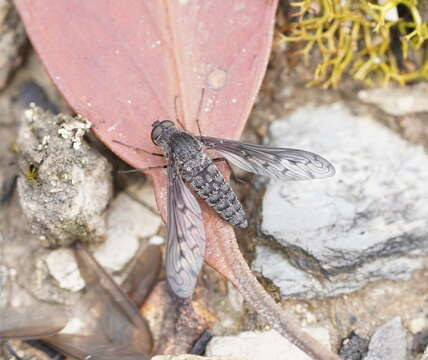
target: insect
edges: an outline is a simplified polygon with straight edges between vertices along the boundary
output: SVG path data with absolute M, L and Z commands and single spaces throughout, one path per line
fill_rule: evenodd
M 183 299 L 191 296 L 203 262 L 205 246 L 205 233 L 200 206 L 192 193 L 185 184 L 186 183 L 211 207 L 225 220 L 235 227 L 247 228 L 247 217 L 235 193 L 215 165 L 215 160 L 226 160 L 246 171 L 276 179 L 287 180 L 303 180 L 328 177 L 335 175 L 335 169 L 331 163 L 319 155 L 302 150 L 263 146 L 218 138 L 194 135 L 184 130 L 179 130 L 171 120 L 154 121 L 151 136 L 153 143 L 163 149 L 164 154 L 150 154 L 166 157 L 168 182 L 167 217 L 166 273 L 168 281 L 175 294 Z M 220 159 L 212 159 L 205 150 L 213 149 L 225 157 Z M 180 127 L 184 127 L 177 118 Z

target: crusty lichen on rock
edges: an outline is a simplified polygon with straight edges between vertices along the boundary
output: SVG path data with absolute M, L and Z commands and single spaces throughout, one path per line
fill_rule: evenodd
M 90 124 L 80 117 L 73 117 L 61 114 L 55 116 L 34 106 L 24 112 L 24 117 L 18 138 L 18 150 L 19 166 L 23 175 L 18 179 L 18 188 L 21 206 L 25 214 L 30 220 L 34 231 L 45 244 L 49 246 L 68 245 L 76 240 L 91 242 L 101 240 L 105 231 L 105 219 L 104 212 L 112 196 L 111 166 L 105 158 L 87 145 L 83 137 Z

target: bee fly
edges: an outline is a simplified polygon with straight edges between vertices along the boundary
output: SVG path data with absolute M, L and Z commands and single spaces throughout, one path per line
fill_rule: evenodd
M 175 294 L 183 299 L 191 296 L 203 262 L 205 247 L 205 231 L 200 207 L 192 193 L 185 184 L 189 184 L 196 193 L 225 220 L 235 227 L 247 228 L 247 217 L 235 193 L 214 164 L 215 159 L 211 159 L 204 150 L 212 149 L 226 157 L 218 160 L 226 160 L 246 171 L 276 179 L 287 180 L 303 180 L 328 177 L 336 174 L 332 164 L 317 154 L 297 149 L 270 147 L 211 137 L 193 135 L 186 131 L 178 129 L 173 121 L 165 120 L 153 122 L 151 136 L 153 143 L 163 149 L 164 154 L 151 154 L 166 157 L 168 178 L 167 221 L 166 272 L 168 281 Z M 117 141 L 115 141 L 123 145 L 130 146 Z M 178 123 L 184 128 L 177 118 Z M 137 148 L 133 148 L 138 150 L 147 151 Z

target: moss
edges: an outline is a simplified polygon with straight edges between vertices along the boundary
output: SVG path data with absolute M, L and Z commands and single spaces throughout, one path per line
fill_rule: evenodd
M 371 86 L 395 81 L 402 85 L 419 80 L 428 80 L 428 24 L 423 21 L 418 9 L 418 0 L 387 0 L 381 5 L 364 0 L 305 0 L 292 3 L 297 20 L 290 22 L 284 30 L 283 41 L 300 43 L 302 48 L 297 52 L 303 56 L 306 64 L 317 47 L 321 54 L 321 60 L 317 65 L 313 78 L 309 85 L 316 85 L 326 87 L 337 87 L 345 73 Z M 397 12 L 398 7 L 406 16 L 391 20 L 388 15 L 392 11 Z

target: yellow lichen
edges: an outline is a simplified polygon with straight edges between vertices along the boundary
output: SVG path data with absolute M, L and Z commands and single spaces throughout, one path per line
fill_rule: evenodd
M 31 164 L 29 166 L 29 170 L 23 174 L 28 181 L 33 182 L 38 182 L 38 171 L 37 167 L 33 164 Z
M 302 48 L 297 53 L 302 55 L 307 65 L 314 50 L 318 48 L 321 55 L 321 60 L 315 70 L 313 79 L 308 85 L 320 85 L 324 87 L 337 87 L 345 72 L 355 79 L 362 81 L 368 85 L 385 84 L 393 80 L 401 84 L 405 84 L 411 81 L 428 80 L 428 55 L 427 51 L 428 29 L 428 24 L 423 21 L 417 7 L 418 0 L 387 0 L 376 3 L 365 0 L 305 0 L 291 4 L 294 9 L 293 16 L 297 17 L 284 30 L 283 41 L 300 43 Z M 397 13 L 397 6 L 405 7 L 411 20 L 404 19 L 397 16 L 391 19 L 391 12 Z M 393 26 L 398 35 L 398 39 L 391 39 L 391 31 Z M 400 65 L 400 60 L 410 63 L 406 66 Z M 415 64 L 415 58 L 419 59 Z

